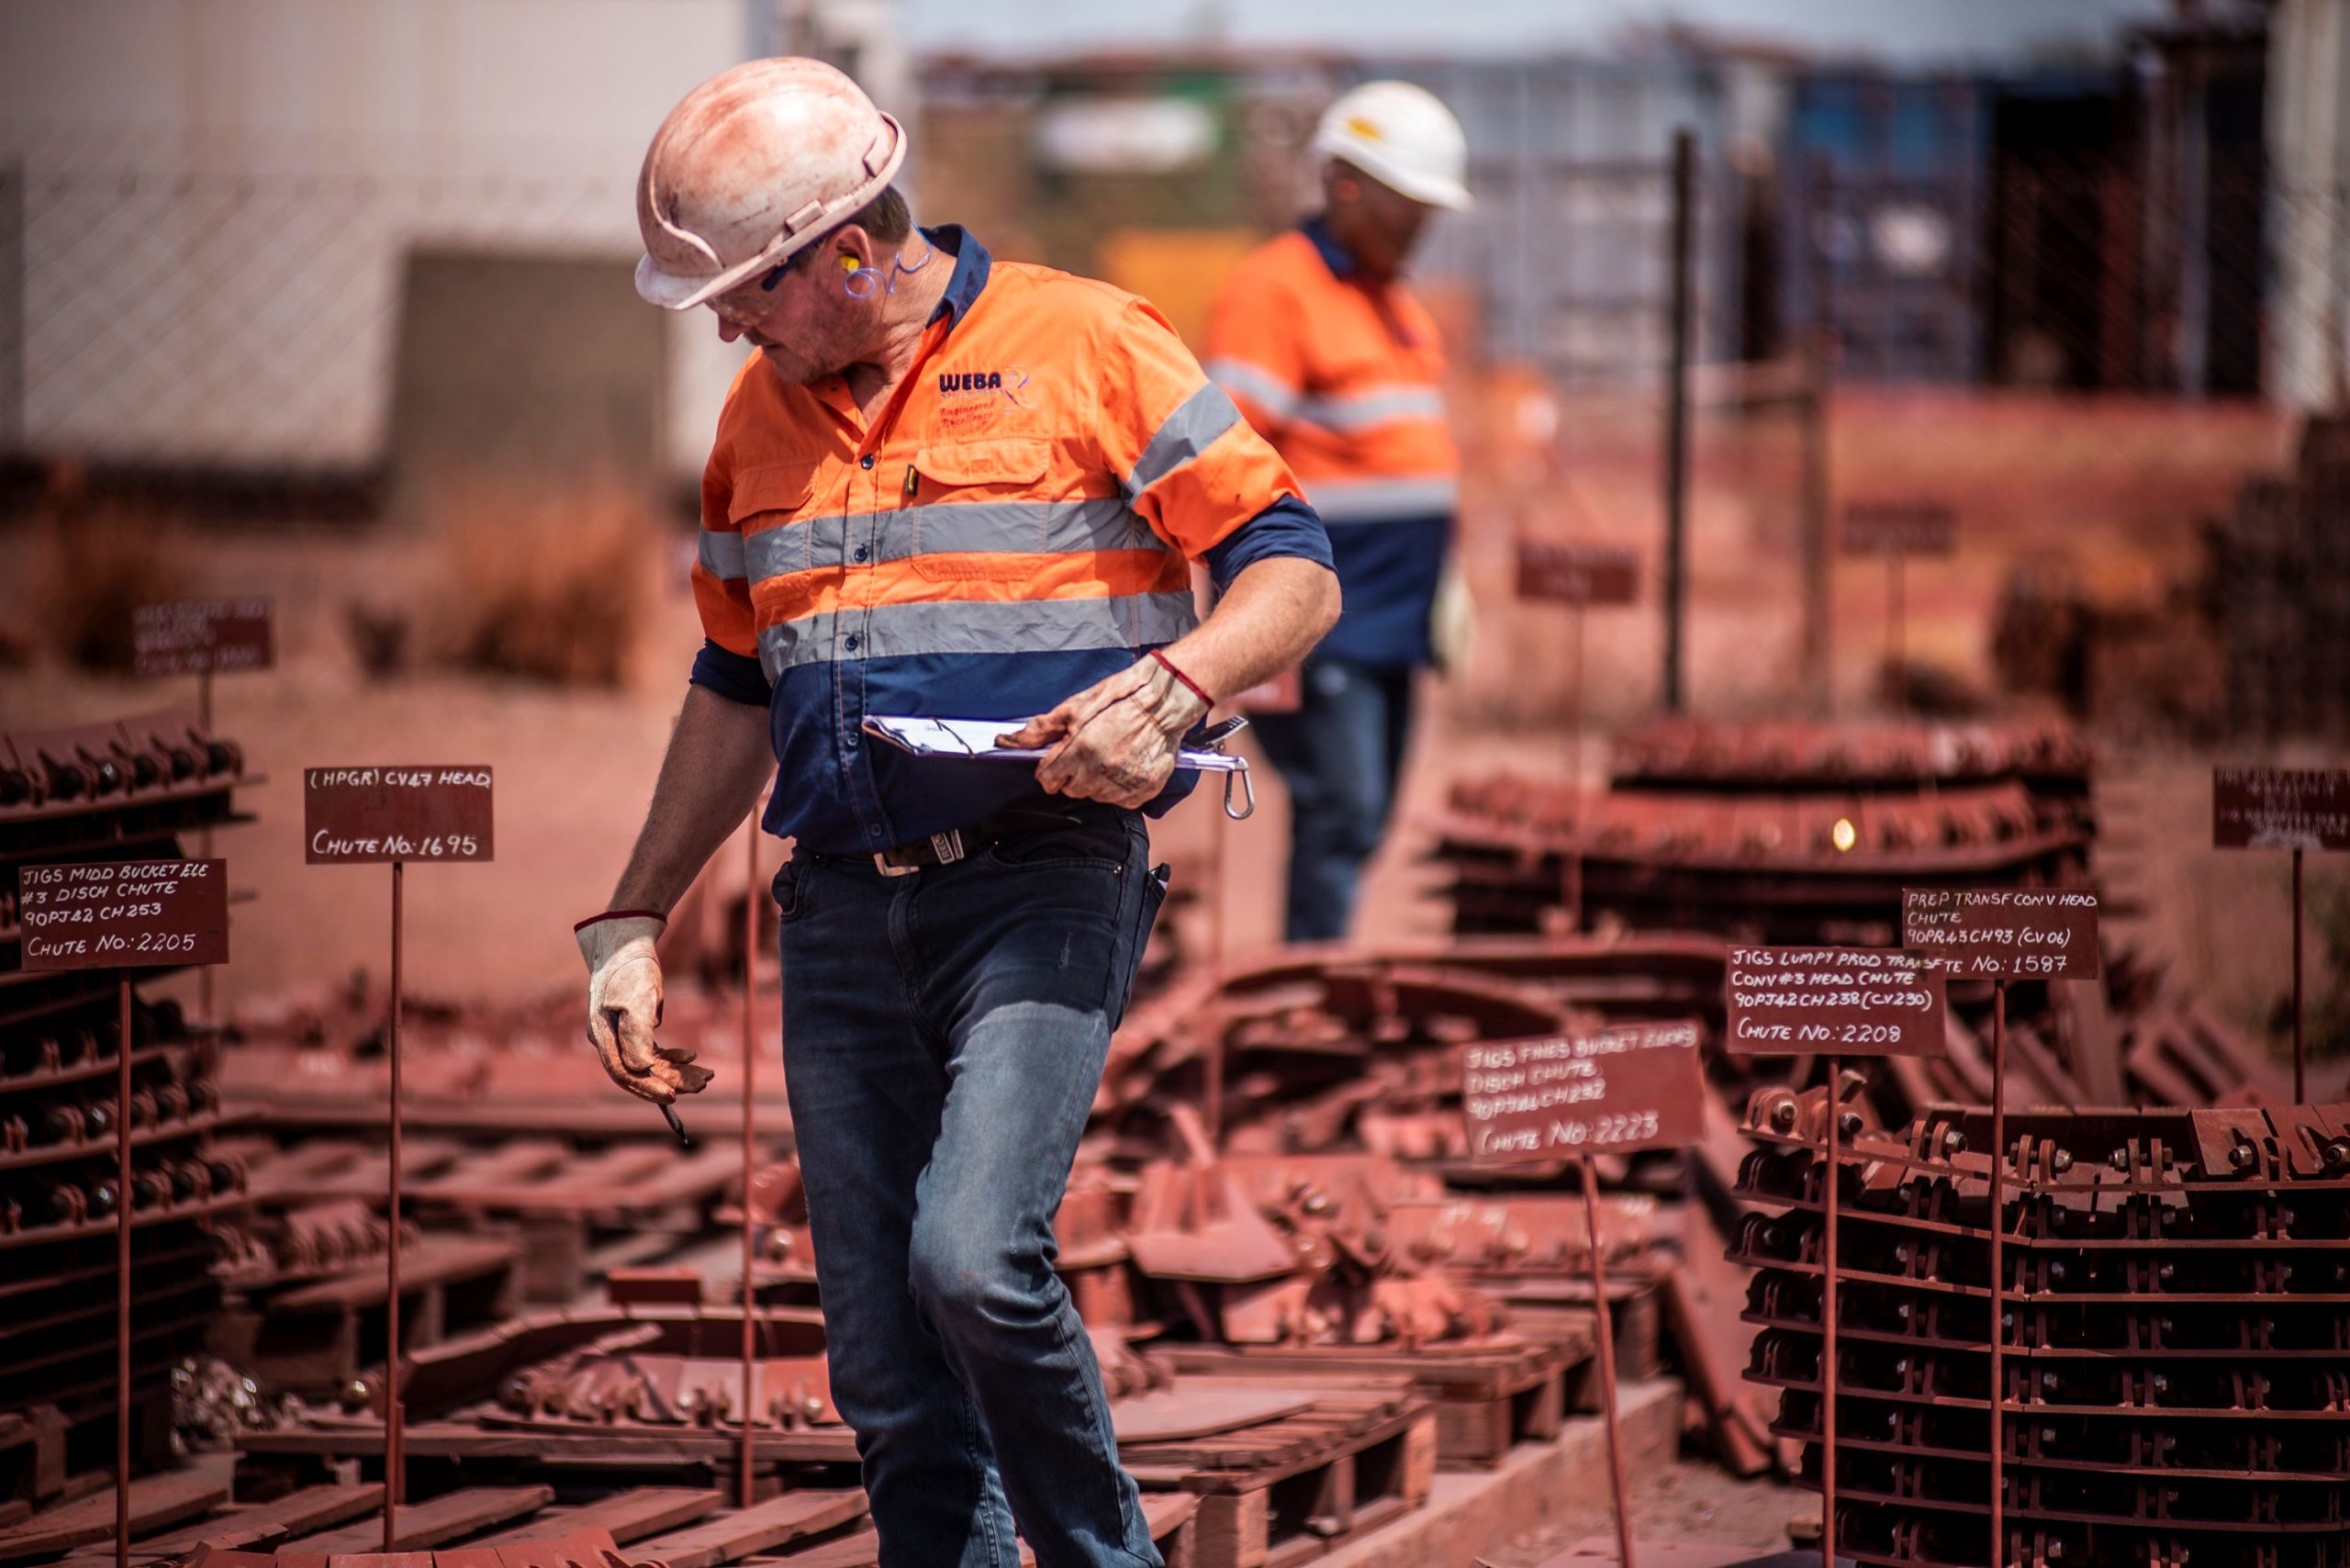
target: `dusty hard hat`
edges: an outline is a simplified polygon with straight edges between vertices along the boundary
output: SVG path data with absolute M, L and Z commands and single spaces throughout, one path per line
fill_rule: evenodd
M 905 157 L 904 131 L 845 74 L 821 61 L 777 57 L 747 62 L 700 84 L 668 114 L 649 145 L 638 183 L 638 223 L 646 252 L 634 273 L 637 291 L 647 301 L 676 310 L 690 308 L 774 266 L 860 209 L 886 188 Z
M 1455 117 L 1438 97 L 1416 84 L 1385 79 L 1363 84 L 1343 94 L 1324 112 L 1312 143 L 1314 152 L 1340 159 L 1412 200 L 1458 211 L 1473 205 L 1465 183 L 1467 157 L 1464 133 Z

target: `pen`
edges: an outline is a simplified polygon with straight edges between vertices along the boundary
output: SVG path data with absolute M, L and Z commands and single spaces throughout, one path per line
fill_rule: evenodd
M 659 1107 L 670 1128 L 682 1145 L 690 1148 L 692 1141 L 673 1106 L 666 1103 L 661 1103 Z

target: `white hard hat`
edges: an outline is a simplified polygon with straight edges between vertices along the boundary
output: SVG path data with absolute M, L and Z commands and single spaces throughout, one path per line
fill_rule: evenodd
M 864 207 L 886 188 L 906 155 L 903 131 L 849 77 L 829 64 L 802 57 L 747 62 L 699 84 L 668 114 L 648 148 L 638 183 L 638 224 L 646 252 L 634 272 L 637 291 L 647 301 L 676 310 L 690 308 L 776 265 Z
M 1390 188 L 1417 202 L 1455 210 L 1467 210 L 1473 204 L 1465 182 L 1467 156 L 1463 129 L 1441 100 L 1422 87 L 1404 81 L 1382 80 L 1360 84 L 1339 96 L 1323 114 L 1311 146 L 1315 153 L 1343 160 Z

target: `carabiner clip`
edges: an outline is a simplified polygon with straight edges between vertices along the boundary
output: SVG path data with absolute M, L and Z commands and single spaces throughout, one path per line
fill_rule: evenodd
M 1251 817 L 1256 807 L 1247 758 L 1237 758 L 1237 766 L 1225 774 L 1223 810 L 1229 820 L 1244 821 Z M 1243 809 L 1235 812 L 1233 809 L 1232 796 L 1236 778 L 1241 789 L 1244 800 Z

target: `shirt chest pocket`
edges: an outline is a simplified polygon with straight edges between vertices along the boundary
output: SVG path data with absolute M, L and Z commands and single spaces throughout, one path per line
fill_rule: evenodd
M 749 466 L 734 474 L 728 517 L 744 537 L 746 576 L 752 584 L 808 569 L 812 564 L 811 501 L 816 465 L 809 464 L 783 464 Z
M 901 521 L 914 570 L 923 577 L 940 581 L 1020 580 L 1029 574 L 1032 563 L 1022 558 L 1050 551 L 1055 503 L 1046 497 L 1051 442 L 1041 437 L 928 443 L 919 449 L 912 459 Z

